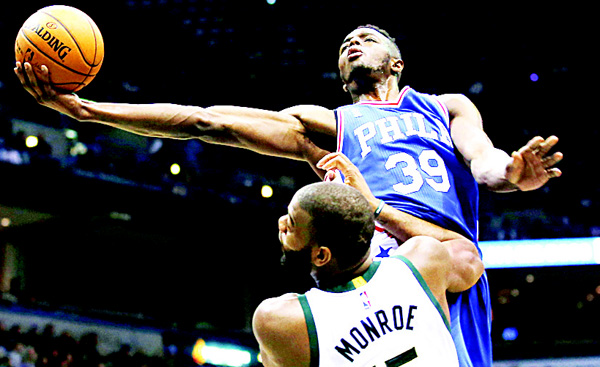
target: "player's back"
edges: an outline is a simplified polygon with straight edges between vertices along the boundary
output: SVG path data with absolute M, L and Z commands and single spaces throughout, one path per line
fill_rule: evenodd
M 356 278 L 345 285 L 329 290 L 313 289 L 299 297 L 307 319 L 311 349 L 311 365 L 328 366 L 375 366 L 398 365 L 393 363 L 410 362 L 410 366 L 459 366 L 456 351 L 449 329 L 449 324 L 438 302 L 432 295 L 427 285 L 409 260 L 400 256 L 375 262 L 363 276 Z

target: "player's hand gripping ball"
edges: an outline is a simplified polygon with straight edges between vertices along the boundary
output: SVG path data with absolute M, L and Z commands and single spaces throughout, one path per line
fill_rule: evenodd
M 50 81 L 55 88 L 74 92 L 79 90 L 90 83 L 98 73 L 104 58 L 104 45 L 102 36 L 96 24 L 87 14 L 73 7 L 58 5 L 54 5 L 40 9 L 25 21 L 16 38 L 15 49 L 16 60 L 22 62 L 29 62 L 32 66 L 34 71 L 39 72 L 42 65 L 47 65 L 50 75 Z

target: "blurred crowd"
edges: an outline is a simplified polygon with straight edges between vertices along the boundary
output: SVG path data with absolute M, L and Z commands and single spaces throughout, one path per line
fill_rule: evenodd
M 19 324 L 8 327 L 0 321 L 0 367 L 161 367 L 170 365 L 167 361 L 160 357 L 154 357 L 148 356 L 141 352 L 132 350 L 131 346 L 124 343 L 118 351 L 105 355 L 100 354 L 98 347 L 98 335 L 94 333 L 88 333 L 76 338 L 67 331 L 57 332 L 52 324 L 48 324 L 41 329 L 33 325 L 25 332 Z

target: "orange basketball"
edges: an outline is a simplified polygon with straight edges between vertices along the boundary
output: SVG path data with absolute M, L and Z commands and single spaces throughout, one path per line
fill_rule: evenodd
M 104 56 L 104 45 L 102 36 L 96 24 L 87 14 L 73 7 L 58 5 L 41 8 L 26 20 L 19 32 L 15 44 L 16 61 L 29 62 L 37 73 L 43 64 L 49 68 L 51 82 L 54 87 L 68 91 L 77 91 L 90 83 L 98 72 L 102 64 Z

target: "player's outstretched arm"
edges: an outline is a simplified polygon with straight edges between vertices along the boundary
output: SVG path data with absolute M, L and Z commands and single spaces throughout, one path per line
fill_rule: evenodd
M 492 191 L 505 192 L 519 190 L 525 191 L 534 190 L 543 186 L 552 178 L 561 176 L 561 171 L 554 167 L 563 158 L 562 153 L 558 152 L 548 156 L 550 151 L 559 140 L 554 135 L 546 139 L 539 137 L 532 138 L 529 143 L 510 156 L 505 152 L 494 147 L 491 141 L 483 129 L 481 115 L 472 102 L 466 96 L 455 94 L 446 94 L 438 97 L 445 103 L 449 111 L 451 119 L 451 133 L 454 144 L 470 166 L 472 172 L 477 182 L 485 186 Z
M 85 100 L 72 93 L 63 93 L 53 88 L 49 82 L 48 68 L 42 66 L 40 75 L 35 74 L 29 63 L 22 64 L 17 62 L 15 72 L 26 91 L 34 97 L 38 103 L 78 120 L 100 123 L 141 135 L 178 139 L 199 139 L 211 143 L 220 144 L 252 150 L 262 154 L 277 156 L 307 161 L 313 165 L 327 152 L 319 148 L 306 136 L 304 127 L 301 121 L 290 113 L 231 106 L 217 106 L 206 108 L 168 104 L 99 103 Z M 335 120 L 333 112 L 316 106 L 299 107 L 308 115 L 319 118 Z M 310 113 L 316 109 L 318 113 Z
M 455 239 L 466 239 L 461 235 L 406 213 L 387 205 L 385 205 L 376 220 L 390 233 L 400 241 L 404 242 L 413 237 L 422 235 L 432 237 L 440 241 L 445 241 Z M 333 180 L 336 174 L 335 170 L 340 170 L 344 177 L 344 183 L 349 185 L 359 190 L 367 199 L 371 205 L 374 212 L 379 205 L 381 201 L 373 195 L 364 178 L 356 166 L 342 153 L 337 152 L 329 154 L 324 157 L 317 163 L 317 167 L 323 170 L 327 171 L 326 180 Z

